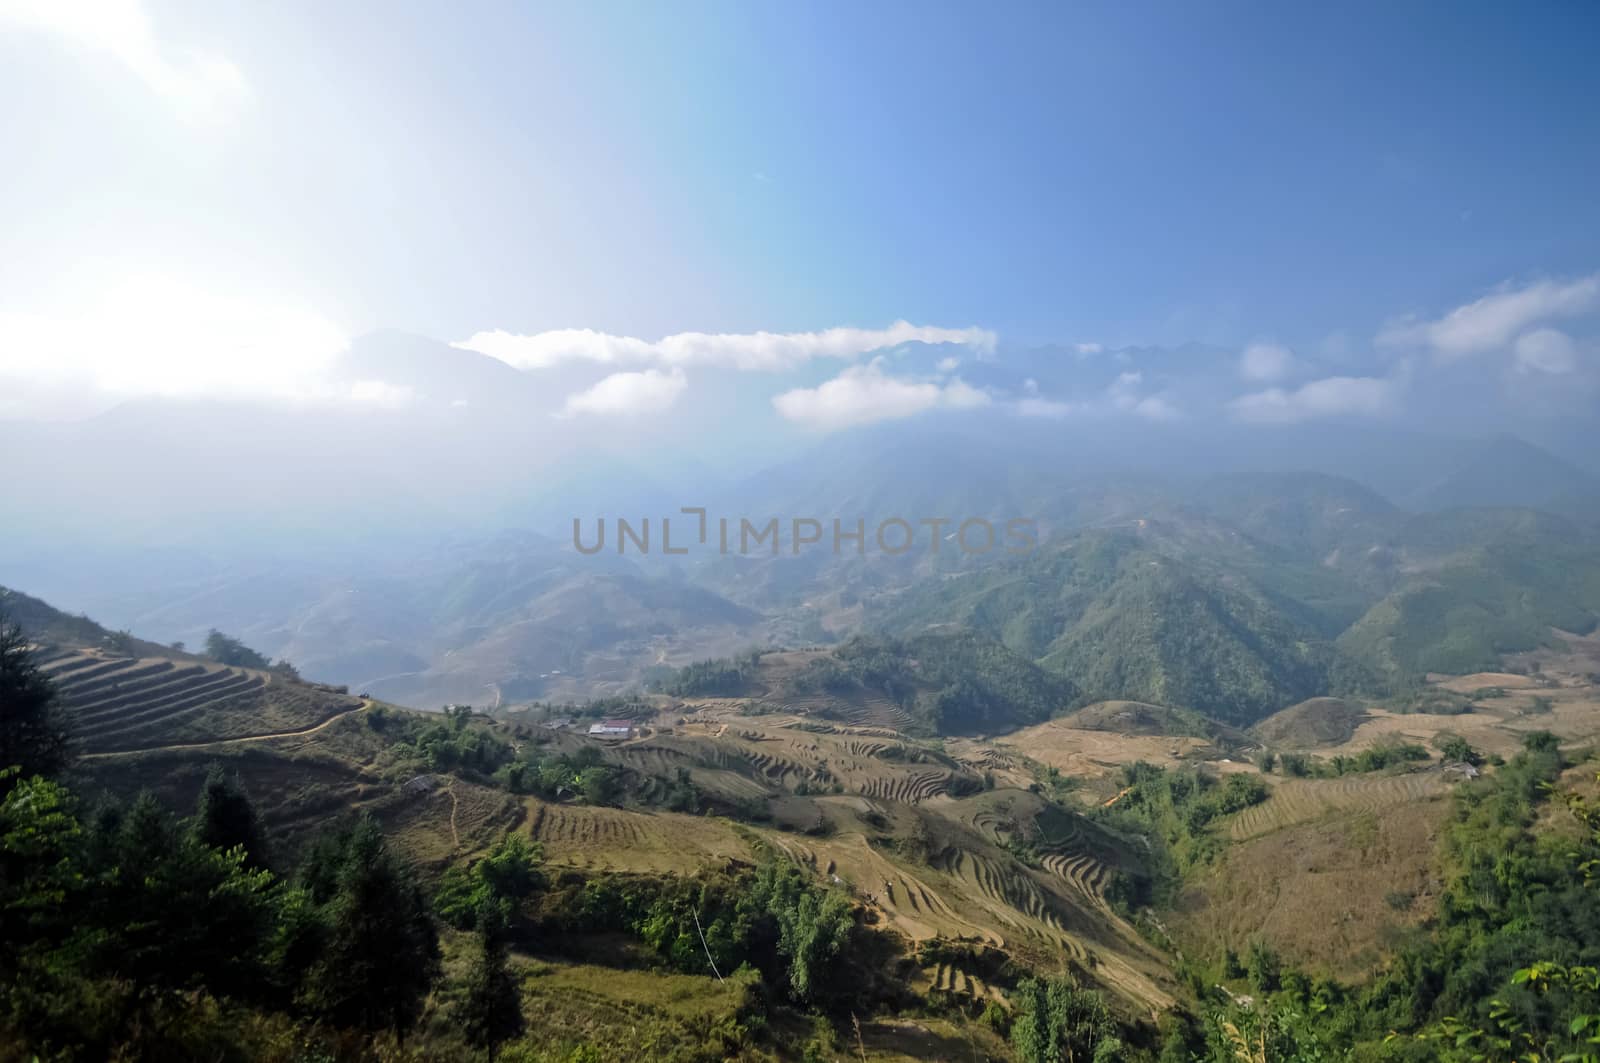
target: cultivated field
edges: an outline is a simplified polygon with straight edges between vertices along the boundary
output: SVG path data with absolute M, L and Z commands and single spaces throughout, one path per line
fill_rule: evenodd
M 1440 886 L 1434 862 L 1437 834 L 1450 806 L 1442 795 L 1363 811 L 1342 811 L 1233 843 L 1213 866 L 1201 873 L 1180 898 L 1168 924 L 1176 940 L 1213 954 L 1255 939 L 1265 940 L 1287 960 L 1307 970 L 1360 980 L 1376 968 L 1399 930 L 1417 925 L 1432 914 Z
M 383 728 L 369 726 L 362 700 L 276 676 L 197 661 L 74 651 L 54 653 L 47 666 L 62 684 L 91 756 L 83 762 L 97 783 L 124 793 L 151 788 L 179 807 L 192 807 L 209 763 L 220 761 L 241 778 L 281 851 L 292 852 L 331 823 L 358 811 L 375 814 L 408 857 L 432 872 L 488 849 L 509 831 L 539 842 L 551 871 L 681 873 L 781 856 L 850 893 L 870 921 L 941 958 L 921 966 L 913 984 L 933 998 L 978 1005 L 999 992 L 972 956 L 1002 954 L 1045 969 L 1066 967 L 1110 991 L 1123 1010 L 1151 1015 L 1175 1001 L 1170 958 L 1114 910 L 1106 895 L 1119 874 L 1145 874 L 1149 854 L 1127 838 L 1043 796 L 1065 779 L 1084 803 L 1105 804 L 1119 793 L 1123 765 L 1200 766 L 1217 774 L 1256 772 L 1250 736 L 1156 706 L 1113 702 L 990 740 L 908 735 L 904 712 L 885 699 L 782 698 L 780 677 L 763 671 L 738 698 L 651 699 L 656 712 L 627 740 L 600 744 L 581 733 L 494 724 L 513 747 L 535 741 L 549 754 L 591 749 L 634 781 L 687 779 L 731 817 L 520 796 L 467 777 L 398 767 Z M 1185 895 L 1171 929 L 1176 940 L 1211 945 L 1262 936 L 1299 962 L 1353 976 L 1369 969 L 1391 935 L 1430 912 L 1432 837 L 1460 775 L 1443 771 L 1436 756 L 1410 770 L 1299 779 L 1268 775 L 1269 799 L 1213 824 L 1228 845 Z M 1365 705 L 1339 705 L 1342 719 L 1322 726 L 1315 700 L 1279 716 L 1278 740 L 1305 735 L 1314 756 L 1324 759 L 1402 740 L 1428 745 L 1445 732 L 1461 734 L 1484 752 L 1514 753 L 1526 731 L 1549 728 L 1575 746 L 1600 731 L 1600 707 L 1589 684 L 1494 674 L 1440 680 L 1471 699 L 1471 710 L 1457 715 L 1395 713 Z M 881 1041 L 934 1036 L 921 1028 L 875 1030 Z M 778 670 L 803 668 L 810 654 L 773 655 Z
M 1227 831 L 1233 840 L 1239 841 L 1333 815 L 1343 818 L 1386 811 L 1392 808 L 1411 805 L 1441 797 L 1452 784 L 1441 770 L 1433 768 L 1398 775 L 1359 774 L 1330 779 L 1289 779 L 1276 783 L 1267 801 L 1234 815 Z
M 56 683 L 82 749 L 89 755 L 269 736 L 310 729 L 363 706 L 360 700 L 319 687 L 288 681 L 270 673 L 194 660 L 123 657 L 92 651 L 57 650 L 41 653 L 44 669 Z

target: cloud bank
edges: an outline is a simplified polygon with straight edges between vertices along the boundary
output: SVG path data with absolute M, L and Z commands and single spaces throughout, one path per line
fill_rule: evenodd
M 1292 391 L 1281 388 L 1273 388 L 1237 397 L 1229 405 L 1232 412 L 1239 420 L 1258 423 L 1293 423 L 1317 418 L 1341 416 L 1373 416 L 1387 412 L 1392 408 L 1398 393 L 1398 384 L 1393 380 L 1371 377 L 1330 377 L 1310 382 Z
M 675 367 L 668 371 L 652 369 L 636 372 L 622 372 L 609 375 L 591 387 L 566 398 L 562 416 L 585 414 L 612 415 L 659 413 L 675 404 L 686 388 L 687 379 L 682 369 Z
M 1182 416 L 1178 407 L 1165 393 L 1144 394 L 1144 375 L 1142 371 L 1127 371 L 1118 375 L 1103 392 L 1088 399 L 1074 400 L 1040 396 L 1038 382 L 1033 379 L 1024 380 L 1023 397 L 1015 403 L 1016 413 L 1023 417 L 1055 419 L 1082 416 L 1108 416 L 1118 414 L 1129 414 L 1153 421 L 1170 421 Z
M 1492 294 L 1458 307 L 1434 321 L 1401 320 L 1385 328 L 1378 337 L 1379 346 L 1391 348 L 1421 348 L 1431 351 L 1438 361 L 1447 362 L 1507 348 L 1518 335 L 1536 324 L 1558 319 L 1579 316 L 1600 308 L 1600 273 L 1569 282 L 1541 281 L 1518 288 L 1503 286 Z
M 988 394 L 956 378 L 944 382 L 893 377 L 884 373 L 880 359 L 866 365 L 851 367 L 815 388 L 794 389 L 775 396 L 771 401 L 778 413 L 787 420 L 814 429 L 828 431 L 880 421 L 905 418 L 934 409 L 967 409 L 988 405 L 991 400 Z
M 914 325 L 902 320 L 884 329 L 832 328 L 820 331 L 791 333 L 677 333 L 656 341 L 609 334 L 589 329 L 561 329 L 524 336 L 497 330 L 478 333 L 452 345 L 494 357 L 522 369 L 540 369 L 566 362 L 590 362 L 602 364 L 656 364 L 675 367 L 707 367 L 780 373 L 821 357 L 844 360 L 907 343 L 962 345 L 986 357 L 993 354 L 998 340 L 994 332 L 979 328 L 956 329 Z

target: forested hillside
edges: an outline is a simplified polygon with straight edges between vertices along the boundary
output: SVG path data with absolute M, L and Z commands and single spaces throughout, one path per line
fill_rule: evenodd
M 932 626 L 967 626 L 982 631 L 1072 684 L 1077 704 L 1109 699 L 1128 699 L 1191 708 L 1228 723 L 1247 724 L 1282 707 L 1359 679 L 1328 642 L 1288 617 L 1245 580 L 1144 547 L 1134 535 L 1083 535 L 1059 550 L 910 591 L 886 611 L 881 622 L 888 630 L 912 632 Z
M 1404 681 L 1430 672 L 1459 673 L 1497 669 L 1501 655 L 1535 649 L 1558 638 L 1551 629 L 1587 634 L 1600 622 L 1600 551 L 1578 545 L 1552 545 L 1547 542 L 1503 541 L 1450 556 L 1436 567 L 1411 575 L 1340 637 L 1339 648 L 1394 681 Z

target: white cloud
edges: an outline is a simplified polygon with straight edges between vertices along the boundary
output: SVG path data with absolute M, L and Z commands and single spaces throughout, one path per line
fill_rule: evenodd
M 1017 403 L 1017 411 L 1021 416 L 1055 419 L 1062 419 L 1072 415 L 1086 412 L 1086 408 L 1083 404 L 1028 396 Z
M 1431 350 L 1441 362 L 1505 348 L 1519 333 L 1540 322 L 1583 314 L 1600 307 L 1600 273 L 1570 282 L 1541 281 L 1521 288 L 1504 287 L 1489 295 L 1459 307 L 1434 321 L 1405 320 L 1392 324 L 1381 332 L 1377 342 L 1388 347 L 1421 347 Z
M 883 373 L 881 361 L 875 360 L 867 365 L 847 368 L 836 377 L 814 388 L 794 389 L 775 396 L 772 401 L 779 414 L 790 421 L 823 430 L 832 430 L 879 421 L 904 418 L 936 408 L 962 409 L 986 405 L 991 401 L 988 394 L 956 378 L 944 384 L 893 377 Z
M 667 409 L 675 403 L 687 387 L 687 380 L 681 368 L 674 367 L 669 372 L 656 369 L 611 374 L 584 391 L 569 396 L 565 401 L 563 415 L 590 414 L 611 415 L 652 413 Z
M 1294 366 L 1294 355 L 1288 348 L 1273 343 L 1255 343 L 1245 348 L 1240 357 L 1238 367 L 1239 376 L 1251 381 L 1268 382 L 1280 380 L 1291 372 Z
M 1099 354 L 1104 350 L 1103 345 L 1097 342 L 1080 342 L 1074 345 L 1075 352 L 1081 356 L 1085 356 Z
M 414 389 L 407 385 L 396 385 L 382 380 L 364 380 L 354 382 L 349 389 L 349 397 L 352 401 L 376 407 L 391 409 L 399 409 L 410 405 L 417 398 Z
M 1162 395 L 1142 395 L 1143 375 L 1139 370 L 1121 373 L 1107 390 L 1106 397 L 1113 409 L 1134 414 L 1152 420 L 1171 420 L 1178 416 L 1178 409 Z
M 949 373 L 958 368 L 961 363 L 959 358 L 952 357 L 948 357 L 941 360 L 937 365 L 937 371 L 941 373 Z
M 1016 403 L 1016 412 L 1023 417 L 1062 419 L 1071 416 L 1106 416 L 1125 413 L 1151 420 L 1171 420 L 1180 416 L 1180 410 L 1162 394 L 1142 394 L 1144 380 L 1142 371 L 1127 371 L 1118 375 L 1102 394 L 1087 401 L 1055 399 L 1040 396 L 1037 382 L 1030 378 L 1023 385 L 1024 396 Z
M 1135 414 L 1148 420 L 1163 421 L 1176 420 L 1180 415 L 1179 409 L 1165 397 L 1160 395 L 1153 395 L 1138 400 L 1131 408 Z
M 211 396 L 264 399 L 354 399 L 347 386 L 330 384 L 327 372 L 348 344 L 347 333 L 329 319 L 292 299 L 257 293 L 246 296 L 209 291 L 169 276 L 135 273 L 97 293 L 80 292 L 70 310 L 59 312 L 0 308 L 0 374 L 44 387 L 96 392 L 113 399 L 146 396 L 186 397 Z
M 1241 420 L 1269 423 L 1289 423 L 1325 417 L 1357 415 L 1369 416 L 1383 413 L 1391 407 L 1398 389 L 1396 381 L 1370 377 L 1331 377 L 1308 383 L 1292 391 L 1274 388 L 1238 397 L 1230 403 L 1231 411 Z
M 0 27 L 7 23 L 52 34 L 75 46 L 112 57 L 165 99 L 186 119 L 202 122 L 222 121 L 249 93 L 242 73 L 226 57 L 211 51 L 179 49 L 158 39 L 150 17 L 141 0 L 0 0 Z
M 1540 328 L 1524 334 L 1517 339 L 1514 352 L 1516 368 L 1523 372 L 1539 372 L 1553 374 L 1564 374 L 1572 372 L 1577 363 L 1576 347 L 1572 339 L 1561 331 L 1551 328 Z
M 524 369 L 545 368 L 565 361 L 703 366 L 762 371 L 784 371 L 816 358 L 847 359 L 906 343 L 956 344 L 968 347 L 983 356 L 993 355 L 998 337 L 991 331 L 978 328 L 953 329 L 914 325 L 901 320 L 885 329 L 833 328 L 816 332 L 724 334 L 692 332 L 675 334 L 654 342 L 584 329 L 561 329 L 530 335 L 518 335 L 499 330 L 478 333 L 453 345 L 482 353 Z

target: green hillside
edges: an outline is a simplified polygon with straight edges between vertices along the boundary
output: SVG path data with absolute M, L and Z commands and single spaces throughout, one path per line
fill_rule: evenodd
M 1551 640 L 1551 627 L 1585 634 L 1600 623 L 1600 552 L 1582 548 L 1534 548 L 1510 542 L 1465 552 L 1436 570 L 1415 574 L 1371 610 L 1338 639 L 1341 650 L 1378 672 L 1393 678 L 1413 678 L 1430 672 L 1467 673 L 1497 668 L 1501 654 L 1530 650 Z
M 1073 677 L 1091 700 L 1122 698 L 1188 707 L 1224 722 L 1245 725 L 1286 705 L 1329 689 L 1333 650 L 1253 595 L 1200 578 L 1168 559 L 1155 559 L 1129 571 L 1054 643 L 1040 661 L 1047 669 Z
M 1344 675 L 1331 644 L 1278 608 L 1246 579 L 1150 550 L 1132 535 L 1095 533 L 1074 539 L 1064 549 L 911 591 L 882 616 L 886 630 L 912 632 L 946 624 L 979 630 L 1072 683 L 1080 703 L 1123 698 L 1187 707 L 1228 723 L 1247 724 L 1284 706 L 1325 691 Z
M 655 683 L 655 690 L 677 697 L 767 696 L 824 700 L 818 714 L 835 715 L 825 699 L 883 701 L 897 708 L 896 723 L 907 731 L 949 735 L 1005 732 L 1048 719 L 1078 700 L 1077 688 L 1069 679 L 1051 673 L 999 643 L 969 630 L 931 633 L 905 639 L 858 636 L 824 654 L 813 656 L 800 669 L 780 674 L 772 666 L 764 666 L 762 652 L 752 652 L 736 658 L 702 661 L 676 671 Z

